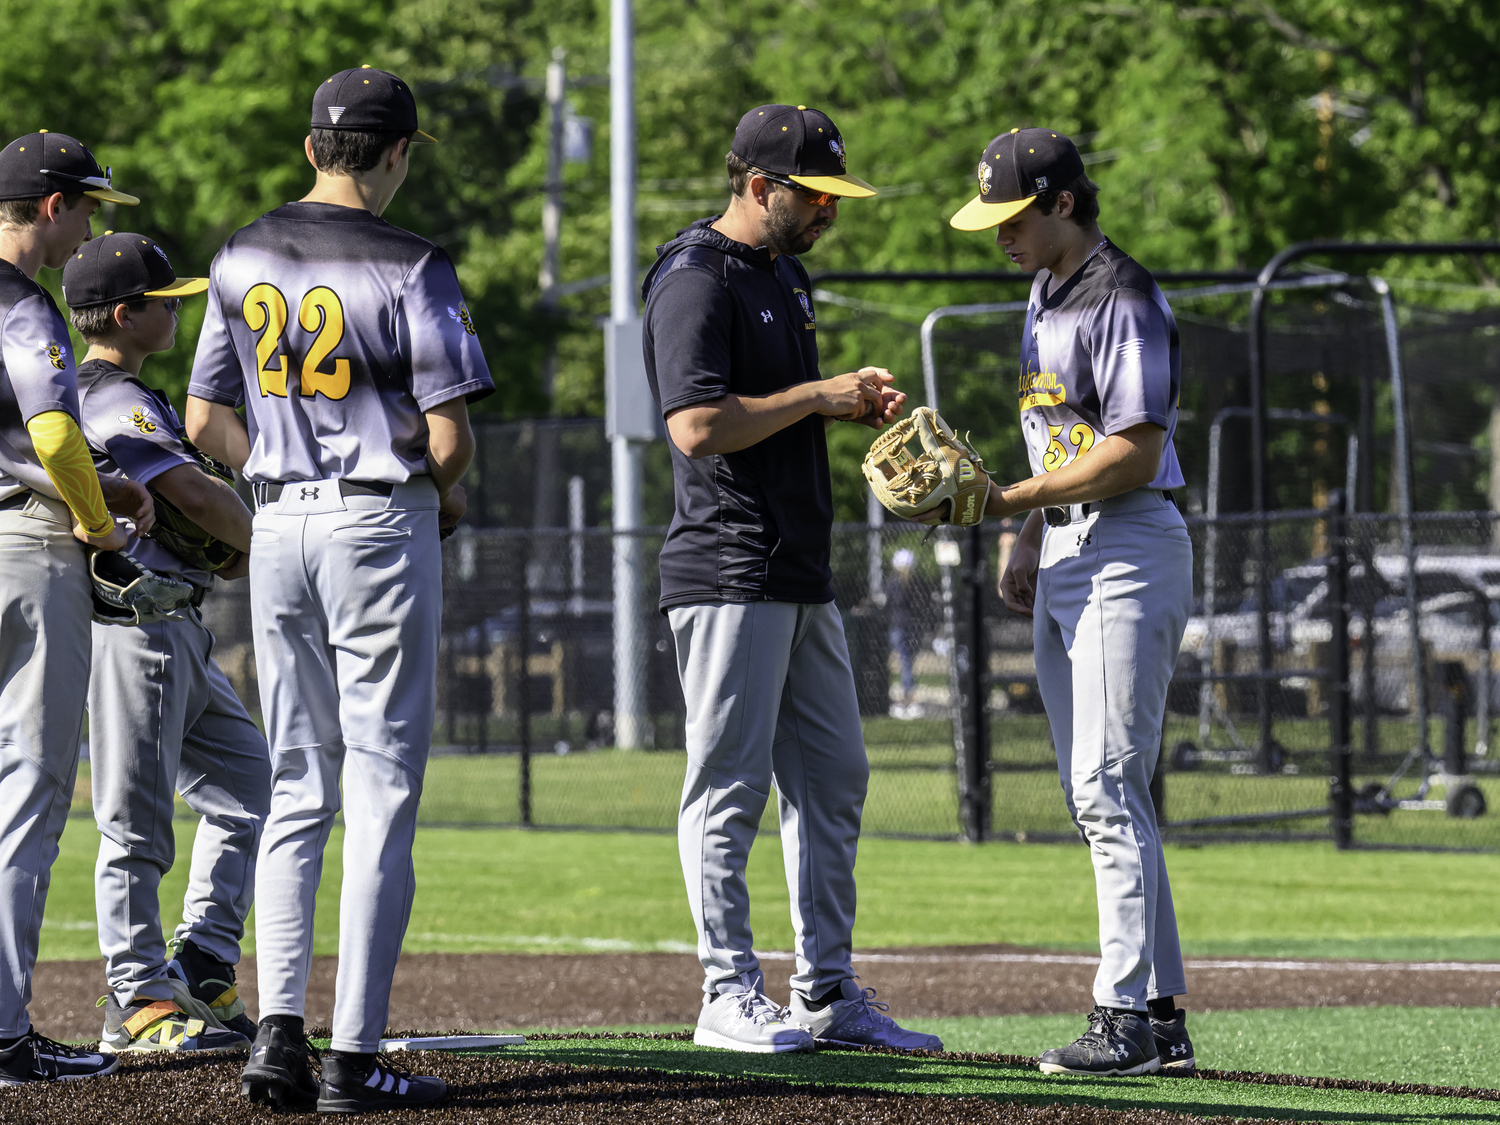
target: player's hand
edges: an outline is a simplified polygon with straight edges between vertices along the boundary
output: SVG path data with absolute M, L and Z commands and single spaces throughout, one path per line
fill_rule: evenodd
M 217 577 L 229 581 L 237 580 L 248 576 L 250 564 L 249 554 L 243 551 L 238 553 L 233 562 L 213 572 Z
M 74 537 L 84 543 L 100 550 L 120 550 L 124 548 L 129 540 L 129 536 L 119 524 L 112 524 L 111 530 L 103 536 L 90 536 L 82 525 L 75 520 L 73 528 Z
M 1005 605 L 1013 612 L 1026 617 L 1033 617 L 1036 592 L 1036 579 L 1039 567 L 1040 551 L 1039 545 L 1023 534 L 1017 540 L 999 582 L 1000 592 Z
M 154 503 L 148 488 L 138 482 L 118 477 L 100 476 L 100 485 L 107 508 L 113 514 L 130 520 L 134 526 L 136 535 L 144 536 L 155 524 Z
M 456 527 L 466 513 L 467 508 L 466 495 L 462 485 L 456 483 L 440 498 L 439 519 L 440 534 L 449 533 Z

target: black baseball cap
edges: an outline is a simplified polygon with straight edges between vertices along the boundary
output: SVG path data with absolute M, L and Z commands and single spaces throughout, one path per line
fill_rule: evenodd
M 87 148 L 79 141 L 69 135 L 42 130 L 15 139 L 0 151 L 0 200 L 29 199 L 43 197 L 56 193 L 82 193 L 98 200 L 131 205 L 139 205 L 139 198 L 111 188 L 111 169 L 101 167 Z
M 402 80 L 389 73 L 366 65 L 341 71 L 321 83 L 313 98 L 311 122 L 313 128 L 371 132 L 411 132 L 413 142 L 437 143 L 435 138 L 419 129 L 415 99 L 410 89 Z
M 847 173 L 845 145 L 837 127 L 824 113 L 806 107 L 774 104 L 757 107 L 745 114 L 737 125 L 731 152 L 756 170 L 783 176 L 808 189 L 843 197 L 862 198 L 877 195 L 877 189 L 864 181 Z
M 153 240 L 142 234 L 111 231 L 87 242 L 77 250 L 64 267 L 63 290 L 66 303 L 73 309 L 130 300 L 142 297 L 187 296 L 204 292 L 209 286 L 208 278 L 177 278 L 166 253 Z
M 992 228 L 1021 212 L 1040 192 L 1064 188 L 1084 173 L 1084 165 L 1074 143 L 1067 137 L 1047 129 L 1014 129 L 991 140 L 977 167 L 979 194 L 950 219 L 950 225 L 958 230 L 977 231 Z

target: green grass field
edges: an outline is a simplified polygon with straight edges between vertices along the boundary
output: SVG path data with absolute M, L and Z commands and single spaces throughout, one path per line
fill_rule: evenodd
M 1189 953 L 1413 959 L 1500 959 L 1500 855 L 1338 852 L 1323 844 L 1290 843 L 1171 847 L 1168 854 L 1185 948 Z M 420 883 L 406 946 L 413 951 L 689 949 L 693 940 L 673 837 L 651 833 L 533 832 L 511 829 L 422 829 L 414 854 Z M 861 844 L 859 947 L 1006 942 L 1070 950 L 1097 949 L 1096 912 L 1088 853 L 1080 846 L 997 843 L 976 846 L 936 842 L 869 839 Z M 60 959 L 95 957 L 92 865 L 98 837 L 90 822 L 74 818 L 64 834 L 43 930 L 42 957 Z M 767 834 L 756 843 L 749 870 L 758 947 L 788 950 L 791 934 L 779 839 Z M 336 829 L 330 843 L 317 923 L 316 952 L 334 953 L 342 833 Z M 187 874 L 181 862 L 167 878 L 163 916 L 175 924 Z M 189 856 L 194 824 L 179 820 L 179 857 Z
M 537 1041 L 503 1050 L 508 1054 L 585 1066 L 645 1067 L 664 1071 L 755 1078 L 779 1078 L 792 1083 L 860 1087 L 915 1094 L 986 1097 L 1032 1105 L 1069 1104 L 1216 1116 L 1410 1125 L 1500 1121 L 1494 1102 L 1431 1096 L 1383 1094 L 1183 1078 L 1093 1079 L 1043 1076 L 1033 1069 L 990 1062 L 825 1052 L 812 1055 L 748 1055 L 697 1048 L 682 1041 L 623 1039 L 604 1041 Z M 1056 1045 L 1059 1035 L 1076 1035 L 1080 1021 L 1049 1019 L 1018 1025 L 1016 1021 L 912 1021 L 951 1037 L 956 1050 L 975 1049 L 982 1038 L 987 1049 L 1015 1053 L 1030 1052 L 1032 1044 Z M 1264 1026 L 1267 1032 L 1284 1034 L 1290 1029 L 1279 1013 L 1240 1013 L 1218 1020 L 1203 1018 L 1201 1032 L 1205 1046 L 1222 1038 L 1212 1027 L 1221 1023 L 1229 1037 Z M 1440 1029 L 1452 1033 L 1500 1033 L 1500 1020 L 1461 1011 L 1465 1018 Z M 1494 1069 L 1450 1068 L 1446 1071 L 1412 1068 L 1413 1072 L 1496 1077 Z M 1382 1058 L 1379 1047 L 1365 1059 L 1372 1065 L 1402 1063 L 1393 1053 Z M 1398 1010 L 1385 1023 L 1394 1030 L 1404 1022 Z

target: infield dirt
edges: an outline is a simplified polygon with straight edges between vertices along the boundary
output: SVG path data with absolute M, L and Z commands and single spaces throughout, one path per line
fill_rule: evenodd
M 569 954 L 486 954 L 412 954 L 402 958 L 395 979 L 390 1018 L 392 1027 L 484 1029 L 693 1024 L 701 1002 L 701 973 L 694 955 L 669 953 Z M 854 955 L 862 985 L 876 988 L 899 1018 L 1084 1013 L 1090 1008 L 1094 958 L 1001 946 L 883 949 Z M 1494 967 L 1236 959 L 1190 959 L 1188 1008 L 1194 1011 L 1369 1005 L 1500 1006 L 1500 973 Z M 39 963 L 33 981 L 32 1017 L 41 1032 L 66 1041 L 97 1038 L 102 1021 L 95 1003 L 106 989 L 100 962 L 71 961 Z M 309 1025 L 331 1023 L 336 958 L 316 958 L 306 996 Z M 768 993 L 786 1003 L 790 954 L 763 954 Z M 239 966 L 239 986 L 252 1014 L 258 1010 L 254 960 L 248 959 Z

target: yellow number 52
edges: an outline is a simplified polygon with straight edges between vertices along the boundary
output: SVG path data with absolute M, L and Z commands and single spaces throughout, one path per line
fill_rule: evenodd
M 305 331 L 315 334 L 301 367 L 299 388 L 302 396 L 311 397 L 319 393 L 332 400 L 342 400 L 350 390 L 350 361 L 345 358 L 334 358 L 332 373 L 320 369 L 332 351 L 341 343 L 345 330 L 344 312 L 340 298 L 332 289 L 320 285 L 307 292 L 300 303 L 297 321 Z M 256 362 L 258 381 L 262 396 L 288 397 L 288 355 L 277 350 L 289 320 L 289 309 L 286 299 L 276 287 L 266 282 L 252 286 L 243 299 L 242 310 L 247 326 L 258 335 L 256 346 Z
M 1050 473 L 1068 462 L 1070 452 L 1075 457 L 1089 451 L 1094 443 L 1095 435 L 1091 427 L 1081 422 L 1073 425 L 1068 434 L 1068 445 L 1060 440 L 1064 426 L 1048 426 L 1051 440 L 1043 456 L 1043 470 Z

